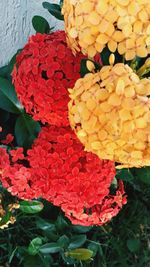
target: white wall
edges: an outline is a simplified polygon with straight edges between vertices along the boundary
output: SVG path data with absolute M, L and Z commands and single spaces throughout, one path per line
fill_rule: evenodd
M 34 33 L 31 22 L 34 15 L 40 15 L 46 18 L 51 26 L 55 26 L 57 28 L 63 28 L 63 22 L 56 20 L 49 14 L 47 10 L 42 7 L 42 2 L 46 1 L 49 2 L 57 2 L 57 0 L 0 0 L 0 66 L 2 66 L 8 62 L 15 52 L 25 44 L 28 38 L 28 36 Z

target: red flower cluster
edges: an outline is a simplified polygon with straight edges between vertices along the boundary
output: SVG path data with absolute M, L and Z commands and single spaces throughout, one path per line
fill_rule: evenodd
M 3 184 L 13 195 L 17 194 L 20 198 L 31 199 L 40 196 L 51 202 L 56 206 L 60 206 L 67 216 L 73 223 L 83 225 L 101 225 L 105 223 L 118 213 L 123 204 L 125 204 L 126 200 L 122 184 L 121 183 L 115 197 L 109 194 L 109 188 L 115 176 L 115 167 L 113 162 L 105 160 L 100 160 L 96 155 L 84 151 L 82 145 L 77 139 L 70 127 L 65 127 L 47 126 L 42 128 L 38 138 L 35 141 L 31 149 L 27 153 L 25 160 L 27 167 L 22 167 L 22 164 L 14 163 L 10 166 L 8 162 L 8 157 L 5 161 L 7 165 L 7 169 L 0 165 L 0 169 L 4 170 L 1 175 Z M 20 154 L 19 160 L 22 160 L 22 154 Z M 18 151 L 17 156 L 22 151 Z M 14 152 L 10 154 L 14 156 Z
M 34 198 L 38 198 L 40 195 L 38 188 L 36 186 L 36 177 L 34 177 L 33 173 L 31 168 L 28 168 L 24 166 L 23 162 L 21 162 L 23 156 L 24 155 L 19 152 L 18 157 L 14 160 L 14 154 L 18 152 L 18 150 L 14 151 L 12 149 L 11 153 L 13 156 L 12 158 L 10 157 L 4 148 L 0 148 L 0 179 L 3 185 L 12 195 L 17 196 L 20 198 L 30 200 Z M 14 161 L 18 158 L 18 162 Z M 30 183 L 32 180 L 32 186 Z M 20 153 L 20 158 L 19 156 Z
M 65 33 L 64 31 L 58 31 L 48 35 L 39 33 L 29 39 L 29 41 L 22 51 L 17 57 L 17 64 L 14 69 L 12 75 L 17 94 L 22 104 L 24 105 L 26 112 L 32 115 L 34 120 L 40 120 L 44 123 L 47 122 L 53 125 L 61 126 L 65 126 L 69 125 L 67 113 L 67 106 L 69 99 L 67 92 L 66 94 L 67 89 L 74 86 L 75 82 L 80 76 L 80 60 L 85 57 L 80 53 L 75 57 L 67 46 L 66 42 Z
M 0 148 L 0 178 L 3 184 L 13 195 L 17 195 L 20 198 L 29 200 L 35 198 L 42 197 L 54 204 L 61 207 L 65 214 L 74 224 L 87 225 L 101 225 L 112 219 L 119 211 L 126 202 L 126 198 L 122 182 L 119 183 L 119 187 L 115 195 L 110 195 L 110 187 L 115 175 L 115 167 L 114 162 L 107 160 L 101 160 L 95 155 L 91 153 L 85 152 L 83 146 L 69 126 L 68 115 L 68 105 L 69 99 L 67 89 L 74 86 L 75 81 L 79 78 L 80 60 L 84 57 L 80 54 L 75 58 L 66 44 L 64 31 L 59 31 L 48 35 L 37 34 L 30 38 L 28 43 L 17 58 L 17 64 L 14 69 L 13 74 L 13 79 L 16 89 L 18 95 L 27 112 L 33 115 L 33 119 L 49 123 L 47 126 L 42 127 L 42 130 L 32 146 L 27 152 L 25 157 L 22 148 L 11 150 L 9 156 L 4 148 Z

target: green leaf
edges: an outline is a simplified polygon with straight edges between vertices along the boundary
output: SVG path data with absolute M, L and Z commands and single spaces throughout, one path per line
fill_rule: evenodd
M 96 256 L 97 253 L 100 247 L 100 244 L 91 243 L 88 245 L 88 249 L 92 251 L 93 251 L 93 256 L 92 254 L 93 257 Z
M 75 232 L 82 233 L 86 233 L 90 231 L 93 227 L 91 226 L 83 226 L 77 225 L 73 225 L 72 228 Z
M 14 88 L 11 82 L 5 79 L 0 77 L 0 108 L 9 112 L 18 114 L 22 112 L 23 110 L 23 108 L 19 102 Z
M 54 224 L 50 223 L 45 220 L 41 218 L 38 218 L 36 222 L 36 224 L 37 228 L 38 228 L 44 231 L 48 230 L 53 231 L 56 229 Z
M 0 68 L 0 75 L 1 77 L 11 81 L 11 75 L 14 65 L 16 62 L 16 57 L 20 51 L 23 49 L 19 49 L 14 55 L 11 59 L 10 62 L 6 65 Z
M 25 254 L 25 256 L 23 256 L 22 263 L 23 261 L 23 266 L 21 263 L 21 266 L 26 267 L 47 267 L 51 266 L 47 264 L 47 259 L 46 262 L 44 261 L 45 259 L 44 260 L 40 254 L 40 256 L 36 255 L 35 256 L 31 255 Z M 49 262 L 50 264 L 50 261 Z
M 51 15 L 52 15 L 59 20 L 64 20 L 64 17 L 61 13 L 61 9 L 60 5 L 56 4 L 52 4 L 47 2 L 43 2 L 43 4 L 42 4 L 44 8 L 48 10 Z
M 67 248 L 69 244 L 69 238 L 65 235 L 64 235 L 60 237 L 57 242 L 58 242 L 59 246 L 65 248 Z
M 30 214 L 34 214 L 39 212 L 43 209 L 43 205 L 42 202 L 34 200 L 35 201 L 22 201 L 18 204 L 20 204 L 20 208 L 22 212 Z
M 37 237 L 38 238 L 34 238 L 30 243 L 28 247 L 28 253 L 31 255 L 36 255 L 39 251 L 40 246 L 41 248 L 42 243 L 43 243 L 41 238 Z
M 150 185 L 150 167 L 144 167 L 142 168 L 134 169 L 134 172 L 133 170 L 135 177 L 136 175 L 136 178 L 149 185 Z
M 41 129 L 40 124 L 32 119 L 29 115 L 25 114 L 21 114 L 17 119 L 16 121 L 15 128 L 15 135 L 17 142 L 18 146 L 24 147 L 26 148 L 30 148 L 34 140 L 37 136 Z
M 118 179 L 122 179 L 124 181 L 132 182 L 134 179 L 134 177 L 131 172 L 130 169 L 120 169 L 122 170 L 117 170 L 116 178 Z
M 141 246 L 140 241 L 139 239 L 128 239 L 127 241 L 127 245 L 128 249 L 132 252 L 137 252 L 140 248 L 140 244 Z
M 67 248 L 72 249 L 73 249 L 77 248 L 81 246 L 85 243 L 87 238 L 86 235 L 75 235 L 77 236 L 73 236 L 70 241 L 69 247 Z
M 117 189 L 118 186 L 118 182 L 115 176 L 111 184 L 111 186 L 116 189 Z
M 1 227 L 9 222 L 10 218 L 12 215 L 13 214 L 9 211 L 7 211 L 7 212 L 2 218 L 0 222 L 0 227 Z
M 71 251 L 66 252 L 65 255 L 68 256 L 75 258 L 75 259 L 85 261 L 90 260 L 93 255 L 93 251 L 92 251 L 88 249 L 82 248 L 78 248 L 80 249 L 75 249 Z
M 44 246 L 41 246 L 39 250 L 40 252 L 45 254 L 50 253 L 56 253 L 61 251 L 61 248 L 57 243 L 53 242 L 52 243 L 48 243 L 43 245 Z
M 59 230 L 57 231 L 63 231 L 64 233 L 64 229 L 65 231 L 67 227 L 68 229 L 69 225 L 66 220 L 61 216 L 63 215 L 59 215 L 57 219 L 55 224 L 57 229 Z
M 35 29 L 35 31 L 42 34 L 44 33 L 48 33 L 50 32 L 50 28 L 49 24 L 46 19 L 41 16 L 34 16 L 32 20 L 32 24 L 34 29 Z
M 9 65 L 5 65 L 7 66 L 2 66 L 0 69 L 0 76 L 7 79 L 8 75 L 10 71 L 9 70 Z

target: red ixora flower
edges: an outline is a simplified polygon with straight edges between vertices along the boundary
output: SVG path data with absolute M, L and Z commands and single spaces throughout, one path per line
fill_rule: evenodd
M 7 134 L 6 138 L 3 140 L 1 140 L 2 145 L 3 144 L 7 144 L 5 145 L 12 143 L 13 139 L 14 141 L 14 136 L 13 135 L 9 133 L 10 134 Z
M 108 160 L 101 160 L 95 155 L 91 153 L 85 152 L 82 145 L 73 132 L 70 127 L 62 127 L 52 126 L 44 126 L 38 137 L 35 141 L 31 149 L 28 150 L 25 159 L 27 168 L 22 166 L 19 159 L 19 163 L 12 162 L 8 164 L 8 160 L 6 161 L 7 167 L 0 163 L 1 175 L 1 180 L 3 184 L 12 194 L 24 199 L 29 199 L 36 198 L 40 196 L 46 199 L 55 205 L 61 207 L 65 214 L 74 224 L 87 225 L 101 225 L 105 223 L 118 213 L 122 206 L 126 201 L 122 182 L 120 182 L 116 195 L 112 195 L 109 193 L 110 187 L 115 175 L 115 167 L 113 162 Z M 2 163 L 3 161 L 3 157 L 1 157 Z
M 14 68 L 12 75 L 17 94 L 27 113 L 31 114 L 35 120 L 40 120 L 44 123 L 47 122 L 52 125 L 63 126 L 69 125 L 67 113 L 67 106 L 69 99 L 67 92 L 67 89 L 73 87 L 76 81 L 80 76 L 80 62 L 82 58 L 86 58 L 80 53 L 75 57 L 67 46 L 66 42 L 65 33 L 64 31 L 58 31 L 48 35 L 38 33 L 35 35 L 30 37 L 28 42 L 17 58 L 17 63 Z
M 18 148 L 14 150 L 11 150 L 10 153 L 11 157 L 12 155 L 12 160 L 13 162 L 17 162 L 19 159 L 22 160 L 24 159 L 23 148 L 21 147 Z

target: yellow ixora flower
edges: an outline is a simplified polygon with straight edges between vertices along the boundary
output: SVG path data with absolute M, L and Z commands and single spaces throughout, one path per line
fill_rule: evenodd
M 78 79 L 73 89 L 69 89 L 71 99 L 69 103 L 69 117 L 71 126 L 75 131 L 78 137 L 85 147 L 85 151 L 90 151 L 98 155 L 102 159 L 109 159 L 122 164 L 117 168 L 128 167 L 135 167 L 150 166 L 150 100 L 147 95 L 150 95 L 150 79 L 146 78 L 140 79 L 129 66 L 122 63 L 119 63 L 115 65 L 105 66 L 97 73 L 92 73 L 86 74 L 84 78 Z
M 62 11 L 65 23 L 65 28 L 67 35 L 67 41 L 69 46 L 73 51 L 75 53 L 81 50 L 84 54 L 88 54 L 89 57 L 94 57 L 97 52 L 101 52 L 107 44 L 111 52 L 118 50 L 119 54 L 125 55 L 126 60 L 132 60 L 135 56 L 146 57 L 150 51 L 150 0 L 100 0 L 64 0 Z

